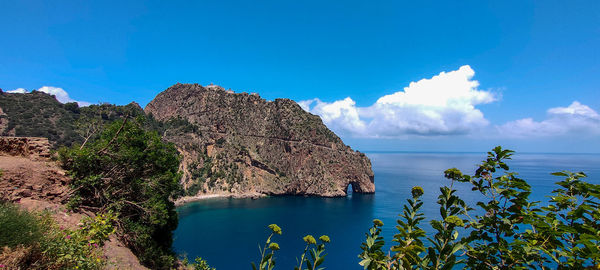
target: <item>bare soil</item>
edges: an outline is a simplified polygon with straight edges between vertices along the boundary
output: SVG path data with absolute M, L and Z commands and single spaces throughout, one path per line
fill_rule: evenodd
M 45 159 L 16 156 L 0 155 L 0 169 L 2 173 L 0 180 L 0 199 L 16 203 L 23 208 L 29 211 L 48 211 L 58 224 L 67 228 L 76 229 L 84 217 L 93 216 L 93 213 L 88 212 L 74 213 L 67 210 L 64 204 L 68 200 L 70 178 L 53 162 Z M 104 252 L 108 259 L 107 269 L 148 269 L 140 264 L 136 256 L 113 235 L 105 244 Z

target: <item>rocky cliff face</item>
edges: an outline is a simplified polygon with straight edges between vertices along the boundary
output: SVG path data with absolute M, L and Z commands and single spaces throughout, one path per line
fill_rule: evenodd
M 295 102 L 288 99 L 277 99 L 273 101 L 267 101 L 255 94 L 235 93 L 213 85 L 203 87 L 197 84 L 176 84 L 159 94 L 146 107 L 144 111 L 158 121 L 178 127 L 165 129 L 163 136 L 167 140 L 175 143 L 183 154 L 182 168 L 184 172 L 183 182 L 187 195 L 218 193 L 246 194 L 253 193 L 276 195 L 290 194 L 295 195 L 344 196 L 351 185 L 354 193 L 371 193 L 375 191 L 370 161 L 364 154 L 354 151 L 324 125 L 319 117 L 304 111 Z

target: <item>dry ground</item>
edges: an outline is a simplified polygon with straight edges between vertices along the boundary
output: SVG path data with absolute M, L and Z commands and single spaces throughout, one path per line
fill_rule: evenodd
M 57 223 L 68 228 L 76 229 L 82 218 L 94 215 L 88 212 L 74 213 L 66 210 L 64 204 L 67 200 L 69 191 L 68 184 L 70 180 L 63 170 L 58 167 L 54 162 L 45 159 L 14 156 L 0 155 L 0 169 L 2 173 L 0 180 L 0 199 L 13 202 L 30 211 L 49 211 Z M 147 269 L 140 264 L 136 256 L 113 235 L 105 245 L 104 250 L 109 262 L 107 269 Z

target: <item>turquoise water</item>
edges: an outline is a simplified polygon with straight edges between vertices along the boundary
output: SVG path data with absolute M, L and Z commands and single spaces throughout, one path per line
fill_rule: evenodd
M 327 255 L 324 265 L 328 269 L 363 269 L 357 264 L 360 244 L 364 239 L 364 234 L 371 225 L 372 218 L 380 218 L 385 224 L 383 232 L 388 247 L 392 243 L 388 240 L 396 233 L 395 222 L 404 202 L 410 195 L 410 189 L 417 184 L 425 189 L 423 209 L 427 217 L 438 218 L 439 209 L 436 203 L 439 187 L 450 183 L 443 176 L 443 170 L 454 167 L 472 175 L 477 163 L 485 158 L 485 154 L 459 153 L 371 153 L 367 156 L 371 159 L 375 175 L 376 193 L 372 195 L 355 194 L 345 198 L 277 197 L 255 199 L 238 199 L 218 198 L 188 204 L 178 208 L 180 222 L 175 234 L 174 250 L 180 254 L 186 254 L 190 258 L 201 256 L 218 269 L 251 269 L 250 262 L 259 260 L 258 244 L 263 245 L 269 232 L 266 226 L 274 222 L 282 227 L 284 234 L 273 239 L 280 244 L 281 249 L 277 254 L 277 269 L 292 269 L 304 247 L 302 236 L 312 234 L 317 237 L 323 234 L 329 235 L 332 241 L 327 248 Z M 600 184 L 600 155 L 560 154 L 518 154 L 508 163 L 512 171 L 519 172 L 520 176 L 528 181 L 533 188 L 532 200 L 548 201 L 545 197 L 555 188 L 553 183 L 561 179 L 548 173 L 561 170 L 582 171 L 589 175 L 588 182 Z M 455 184 L 461 197 L 472 205 L 479 197 L 465 184 Z

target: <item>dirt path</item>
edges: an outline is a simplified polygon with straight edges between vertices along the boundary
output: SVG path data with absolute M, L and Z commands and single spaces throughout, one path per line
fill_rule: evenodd
M 0 156 L 0 168 L 3 172 L 2 181 L 0 181 L 0 197 L 13 202 L 18 202 L 24 198 L 46 201 L 56 203 L 61 203 L 65 201 L 68 195 L 68 184 L 70 180 L 61 169 L 57 167 L 55 163 L 39 160 L 33 160 L 26 157 L 12 156 Z

